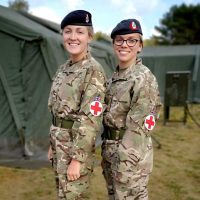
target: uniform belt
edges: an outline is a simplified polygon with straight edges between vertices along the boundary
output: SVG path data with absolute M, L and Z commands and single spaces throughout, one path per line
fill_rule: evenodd
M 108 128 L 105 134 L 105 139 L 112 140 L 121 140 L 123 138 L 125 131 L 126 130 L 120 129 L 122 130 L 117 130 Z
M 53 116 L 52 117 L 52 124 L 57 127 L 69 129 L 71 129 L 73 125 L 74 121 L 70 120 L 68 120 L 60 118 Z

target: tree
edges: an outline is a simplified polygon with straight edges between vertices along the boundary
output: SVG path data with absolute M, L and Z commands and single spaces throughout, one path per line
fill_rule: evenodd
M 144 47 L 147 46 L 156 46 L 157 44 L 156 40 L 154 39 L 156 38 L 151 37 L 150 39 L 146 39 L 143 41 Z
M 155 27 L 156 29 L 160 34 L 160 36 L 153 36 L 153 39 L 155 39 L 156 44 L 174 45 L 185 44 L 199 44 L 200 42 L 200 25 L 199 21 L 200 17 L 200 4 L 194 5 L 187 5 L 183 4 L 179 6 L 173 6 L 171 7 L 169 12 L 164 15 L 160 22 L 161 24 L 158 28 L 158 26 Z
M 100 41 L 110 44 L 111 43 L 111 39 L 110 38 L 107 34 L 100 31 L 99 31 L 95 33 L 94 36 L 94 40 L 99 41 Z
M 8 7 L 14 10 L 28 12 L 29 8 L 29 4 L 28 1 L 24 0 L 12 0 L 14 1 L 9 1 L 8 3 Z

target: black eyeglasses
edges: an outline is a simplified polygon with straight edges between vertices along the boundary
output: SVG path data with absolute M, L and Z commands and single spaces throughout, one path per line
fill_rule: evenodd
M 125 42 L 126 42 L 126 44 L 130 47 L 134 47 L 139 40 L 140 39 L 129 39 L 125 40 L 120 38 L 119 39 L 115 39 L 114 42 L 115 45 L 120 46 Z

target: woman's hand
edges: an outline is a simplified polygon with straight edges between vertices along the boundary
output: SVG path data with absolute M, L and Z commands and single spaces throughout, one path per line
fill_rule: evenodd
M 73 181 L 78 179 L 80 176 L 80 169 L 81 163 L 78 161 L 74 159 L 73 158 L 67 170 L 67 176 L 68 180 L 69 180 Z

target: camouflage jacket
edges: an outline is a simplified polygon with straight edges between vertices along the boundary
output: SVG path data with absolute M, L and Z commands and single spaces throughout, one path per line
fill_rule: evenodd
M 137 59 L 137 63 L 124 70 L 117 70 L 113 75 L 108 85 L 108 91 L 106 95 L 106 100 L 107 108 L 104 114 L 104 124 L 109 127 L 115 129 L 125 129 L 125 135 L 131 132 L 134 132 L 140 135 L 140 134 L 144 133 L 148 135 L 149 131 L 144 124 L 145 118 L 149 115 L 153 115 L 155 118 L 155 120 L 158 119 L 158 113 L 161 105 L 160 98 L 157 81 L 155 77 L 147 67 L 143 65 L 141 59 Z
M 49 98 L 48 105 L 51 112 L 54 116 L 68 120 L 74 121 L 72 128 L 73 143 L 73 147 L 71 150 L 71 157 L 80 161 L 84 162 L 94 146 L 96 134 L 99 132 L 102 124 L 103 117 L 102 115 L 105 104 L 104 103 L 105 92 L 106 88 L 106 84 L 104 72 L 102 66 L 88 53 L 85 59 L 73 64 L 72 65 L 69 59 L 65 64 L 61 65 L 56 74 L 54 78 Z M 95 101 L 100 102 L 103 108 L 100 115 L 96 116 L 91 113 L 91 106 L 90 104 Z

